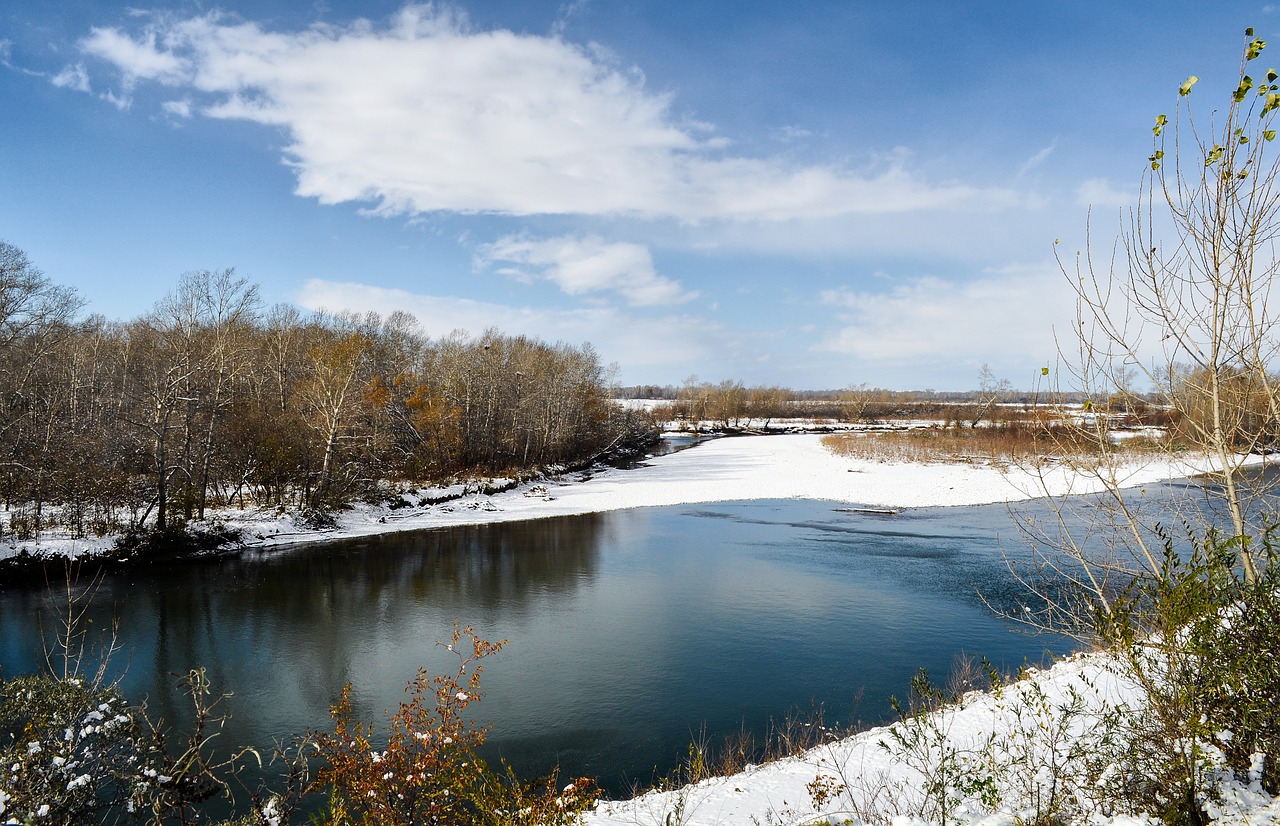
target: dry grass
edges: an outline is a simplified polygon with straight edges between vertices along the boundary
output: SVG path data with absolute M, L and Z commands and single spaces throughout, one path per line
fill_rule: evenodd
M 637 796 L 651 789 L 666 790 L 679 789 L 713 777 L 725 777 L 741 773 L 751 767 L 803 754 L 819 746 L 834 742 L 857 732 L 857 726 L 826 725 L 823 706 L 815 705 L 807 710 L 796 710 L 782 720 L 771 719 L 764 735 L 757 735 L 744 727 L 738 732 L 725 736 L 721 742 L 714 743 L 704 729 L 689 745 L 687 755 L 671 773 L 658 779 L 652 786 L 635 785 L 631 792 Z
M 1109 443 L 1090 430 L 1058 422 L 1043 424 L 1026 421 L 1005 423 L 984 427 L 935 427 L 883 432 L 862 432 L 825 436 L 822 443 L 836 454 L 868 461 L 934 463 L 978 462 L 1001 464 L 1022 464 L 1047 456 L 1098 456 L 1105 454 L 1152 451 L 1161 444 L 1144 437 L 1126 439 L 1116 444 Z

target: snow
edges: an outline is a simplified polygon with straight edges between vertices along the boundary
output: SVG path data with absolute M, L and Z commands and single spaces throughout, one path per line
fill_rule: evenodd
M 1102 491 L 1102 480 L 1049 461 L 1035 467 L 985 463 L 920 463 L 866 461 L 836 455 L 824 447 L 818 433 L 714 438 L 689 449 L 645 460 L 642 466 L 630 469 L 596 468 L 526 482 L 494 494 L 479 493 L 477 485 L 426 489 L 405 497 L 412 505 L 396 509 L 361 504 L 338 515 L 338 527 L 320 530 L 303 528 L 274 509 L 224 509 L 210 512 L 210 520 L 241 529 L 249 546 L 266 547 L 357 537 L 397 531 L 574 515 L 620 509 L 759 499 L 816 499 L 886 509 L 999 503 L 1046 496 Z M 1141 486 L 1205 471 L 1207 464 L 1155 456 L 1108 469 L 1120 486 Z M 113 538 L 70 539 L 49 531 L 37 542 L 0 544 L 0 559 L 21 549 L 73 556 L 109 548 Z M 511 484 L 513 480 L 492 480 L 490 488 Z

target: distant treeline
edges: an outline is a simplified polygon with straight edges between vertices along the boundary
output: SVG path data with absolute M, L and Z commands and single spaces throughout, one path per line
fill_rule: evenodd
M 864 385 L 833 389 L 795 389 L 773 385 L 745 385 L 739 380 L 727 380 L 717 383 L 697 381 L 680 385 L 659 385 L 651 384 L 620 386 L 615 391 L 619 399 L 646 400 L 675 400 L 688 395 L 695 388 L 714 390 L 726 385 L 741 387 L 749 394 L 777 393 L 789 401 L 838 403 L 852 396 L 870 396 L 879 403 L 905 405 L 968 403 L 980 401 L 990 395 L 989 391 L 979 390 L 956 391 L 922 390 L 892 390 Z M 1044 395 L 1029 391 L 1001 388 L 1002 403 L 1027 404 L 1045 403 Z M 1054 391 L 1053 401 L 1064 403 L 1082 403 L 1090 397 L 1086 393 Z
M 79 316 L 83 304 L 71 290 L 52 284 L 17 247 L 0 242 L 0 491 L 13 535 L 30 538 L 55 518 L 77 535 L 167 526 L 176 518 L 202 517 L 209 506 L 231 502 L 277 505 L 285 509 L 326 508 L 382 492 L 387 481 L 441 480 L 460 473 L 497 473 L 586 460 L 653 433 L 644 420 L 612 403 L 607 372 L 590 345 L 551 344 L 489 330 L 477 339 L 460 333 L 429 340 L 409 315 L 304 314 L 289 305 L 261 309 L 256 287 L 230 270 L 184 274 L 173 291 L 141 318 L 123 322 Z
M 729 380 L 713 383 L 692 379 L 679 386 L 645 385 L 619 388 L 619 397 L 660 402 L 651 408 L 656 418 L 671 419 L 724 428 L 768 426 L 778 419 L 826 419 L 850 422 L 896 419 L 927 419 L 970 424 L 1000 419 L 1003 406 L 1031 407 L 1048 402 L 1032 393 L 1013 390 L 1004 382 L 984 380 L 980 389 L 967 392 L 895 391 L 861 385 L 835 390 L 796 390 L 775 386 L 745 386 L 741 381 Z M 1083 403 L 1088 399 L 1082 394 L 1055 393 L 1052 399 L 1053 404 Z

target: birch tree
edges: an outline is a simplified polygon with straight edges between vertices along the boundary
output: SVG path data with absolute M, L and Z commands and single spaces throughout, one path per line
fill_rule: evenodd
M 316 506 L 325 500 L 331 485 L 341 437 L 353 418 L 361 401 L 361 391 L 374 342 L 367 334 L 356 330 L 337 330 L 317 342 L 307 349 L 307 372 L 297 391 L 307 424 L 319 438 L 322 458 L 317 482 L 311 497 L 312 504 Z

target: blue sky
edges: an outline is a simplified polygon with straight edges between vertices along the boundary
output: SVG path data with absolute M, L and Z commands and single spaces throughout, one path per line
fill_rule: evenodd
M 230 268 L 261 285 L 264 299 L 314 308 L 413 312 L 430 336 L 487 328 L 593 345 L 625 383 L 679 383 L 690 375 L 798 387 L 972 388 L 983 364 L 1021 388 L 1055 356 L 1055 336 L 1068 337 L 1073 305 L 1052 251 L 1082 246 L 1090 207 L 1096 247 L 1108 248 L 1123 207 L 1136 199 L 1156 114 L 1173 110 L 1178 86 L 1191 73 L 1203 78 L 1195 93 L 1210 108 L 1232 89 L 1245 26 L 1275 43 L 1268 65 L 1280 62 L 1280 9 L 1254 3 L 811 2 L 583 0 L 499 0 L 422 5 L 381 2 L 173 2 L 128 8 L 97 0 L 19 2 L 0 11 L 0 237 L 22 248 L 53 281 L 77 288 L 92 311 L 123 320 L 145 313 L 189 270 Z

